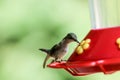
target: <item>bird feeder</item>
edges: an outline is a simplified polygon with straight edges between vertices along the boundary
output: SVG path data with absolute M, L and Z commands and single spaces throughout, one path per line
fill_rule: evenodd
M 91 16 L 92 28 L 88 34 L 86 36 L 75 49 L 74 51 L 67 61 L 59 62 L 55 62 L 48 65 L 48 67 L 55 68 L 59 69 L 62 68 L 69 72 L 70 73 L 75 76 L 81 76 L 90 74 L 95 73 L 102 72 L 105 74 L 110 74 L 115 72 L 119 70 L 120 70 L 120 15 L 120 1 L 118 0 L 89 0 L 90 6 Z

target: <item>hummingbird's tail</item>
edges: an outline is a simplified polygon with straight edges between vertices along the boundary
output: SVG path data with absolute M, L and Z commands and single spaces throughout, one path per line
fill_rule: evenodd
M 45 68 L 47 60 L 51 57 L 49 55 L 48 53 L 43 63 L 43 68 Z
M 50 50 L 46 49 L 39 48 L 41 49 L 38 49 L 46 53 L 49 53 Z
M 46 53 L 47 53 L 47 55 L 43 63 L 43 68 L 45 68 L 47 60 L 50 58 L 50 54 L 49 56 L 50 50 L 48 49 L 41 49 L 43 48 L 39 49 L 40 50 Z

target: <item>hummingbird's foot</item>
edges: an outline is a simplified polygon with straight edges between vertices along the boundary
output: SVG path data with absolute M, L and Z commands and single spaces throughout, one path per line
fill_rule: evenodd
M 62 61 L 60 60 L 55 60 L 57 59 L 53 60 L 52 59 L 51 63 L 60 62 Z
M 57 62 L 62 63 L 67 61 L 68 60 L 64 60 L 60 59 L 62 60 L 56 61 Z
M 52 60 L 51 63 L 59 62 L 58 63 L 66 62 L 68 60 L 56 59 L 54 60 Z
M 55 61 L 60 63 L 62 62 L 60 61 Z
M 68 61 L 66 60 L 61 60 L 60 64 L 61 63 L 66 63 Z
M 57 61 L 53 60 L 50 62 L 53 63 Z
M 68 61 L 66 60 L 60 60 L 63 61 Z

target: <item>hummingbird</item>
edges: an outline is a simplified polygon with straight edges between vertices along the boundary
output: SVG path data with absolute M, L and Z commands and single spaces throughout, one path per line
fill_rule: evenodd
M 45 58 L 44 62 L 43 63 L 43 68 L 45 68 L 47 60 L 50 58 L 53 58 L 53 61 L 51 62 L 62 61 L 63 56 L 64 57 L 68 50 L 68 44 L 72 42 L 76 42 L 79 43 L 78 39 L 77 41 L 77 36 L 73 33 L 68 33 L 59 43 L 54 45 L 51 49 L 46 49 L 40 48 L 39 50 L 46 53 L 47 55 Z

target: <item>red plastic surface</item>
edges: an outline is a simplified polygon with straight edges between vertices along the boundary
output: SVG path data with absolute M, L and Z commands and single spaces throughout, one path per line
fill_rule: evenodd
M 55 68 L 63 68 L 73 75 L 76 76 L 81 76 L 90 74 L 99 72 L 103 72 L 105 74 L 110 74 L 118 70 L 120 70 L 120 49 L 118 48 L 118 44 L 116 44 L 116 41 L 119 37 L 120 39 L 120 27 L 116 27 L 112 28 L 102 29 L 91 30 L 88 34 L 84 39 L 84 40 L 87 39 L 91 39 L 91 41 L 89 49 L 85 50 L 82 54 L 77 54 L 75 50 L 72 55 L 70 57 L 66 63 L 65 61 L 60 63 L 58 62 L 52 63 L 48 65 L 48 67 Z

